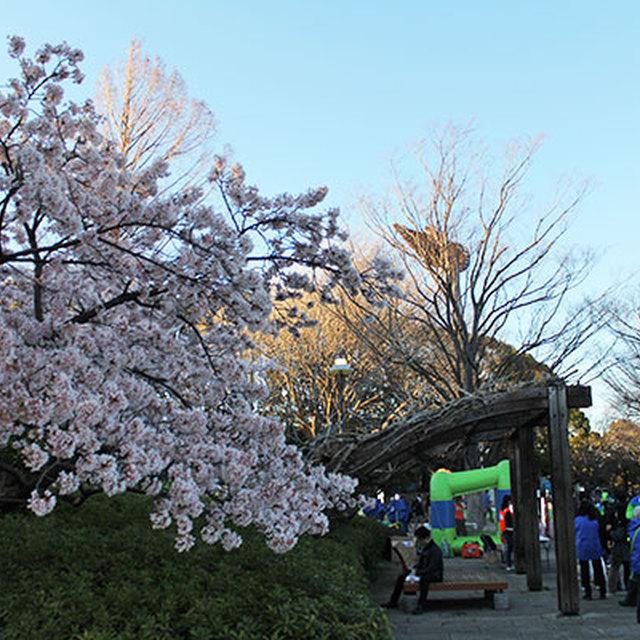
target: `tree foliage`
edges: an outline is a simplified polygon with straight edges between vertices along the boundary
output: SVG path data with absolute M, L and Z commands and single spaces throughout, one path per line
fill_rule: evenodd
M 247 183 L 242 168 L 219 156 L 210 176 L 219 198 L 205 207 L 198 189 L 160 194 L 157 183 L 167 169 L 162 161 L 129 170 L 119 143 L 99 134 L 99 118 L 91 104 L 64 103 L 63 84 L 70 79 L 80 83 L 82 53 L 66 45 L 44 46 L 28 59 L 22 38 L 10 38 L 10 55 L 18 62 L 20 74 L 0 96 L 0 145 L 3 171 L 0 180 L 0 464 L 3 506 L 25 503 L 38 515 L 48 514 L 60 498 L 78 502 L 97 490 L 112 496 L 132 489 L 155 496 L 152 524 L 157 528 L 175 526 L 177 549 L 188 549 L 198 537 L 231 549 L 242 542 L 236 528 L 253 524 L 265 533 L 272 548 L 288 550 L 303 532 L 325 532 L 328 522 L 323 509 L 351 504 L 355 481 L 339 475 L 326 475 L 322 467 L 307 468 L 298 450 L 286 443 L 282 424 L 254 411 L 266 388 L 256 380 L 247 353 L 252 346 L 251 334 L 305 321 L 292 305 L 272 320 L 272 295 L 283 305 L 305 292 L 331 298 L 331 290 L 339 281 L 352 290 L 367 283 L 354 269 L 342 244 L 335 211 L 317 212 L 326 190 L 267 198 Z M 314 275 L 319 267 L 327 274 L 320 285 Z
M 640 425 L 628 420 L 620 419 L 611 423 L 603 435 L 602 442 L 605 460 L 604 469 L 605 474 L 609 479 L 604 485 L 613 488 L 627 489 L 640 487 Z
M 593 431 L 587 418 L 582 412 L 572 410 L 570 417 L 570 438 L 572 474 L 575 482 L 591 490 L 600 487 L 620 491 L 625 493 L 629 490 L 637 490 L 640 486 L 640 426 L 633 422 L 621 419 L 611 423 L 603 434 Z
M 298 335 L 263 336 L 257 343 L 266 360 L 265 372 L 270 392 L 261 405 L 266 414 L 277 415 L 287 425 L 288 438 L 304 450 L 307 458 L 313 460 L 321 459 L 327 447 L 385 428 L 388 423 L 420 404 L 418 398 L 424 390 L 416 379 L 372 349 L 349 324 L 344 322 L 344 317 L 335 306 L 318 304 L 317 296 L 306 296 L 300 302 L 312 324 L 300 330 Z M 350 368 L 348 373 L 336 374 L 331 371 L 336 356 L 345 356 Z M 340 306 L 351 304 L 347 296 L 341 296 Z M 384 308 L 379 308 L 378 313 L 385 313 Z
M 600 434 L 592 430 L 588 419 L 582 412 L 570 411 L 570 438 L 572 478 L 578 484 L 592 488 L 600 485 L 603 459 L 602 438 Z

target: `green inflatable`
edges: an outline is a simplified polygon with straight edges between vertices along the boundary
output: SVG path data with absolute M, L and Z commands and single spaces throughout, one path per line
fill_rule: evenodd
M 503 460 L 496 466 L 466 471 L 452 472 L 445 470 L 438 470 L 432 475 L 430 485 L 432 538 L 444 550 L 450 549 L 454 554 L 460 554 L 463 545 L 467 542 L 480 542 L 479 535 L 457 536 L 455 525 L 455 510 L 454 499 L 458 496 L 488 490 L 496 490 L 496 506 L 500 507 L 503 497 L 511 493 L 510 484 L 510 466 L 508 460 Z M 498 547 L 500 544 L 500 533 L 496 522 L 496 532 L 492 537 Z

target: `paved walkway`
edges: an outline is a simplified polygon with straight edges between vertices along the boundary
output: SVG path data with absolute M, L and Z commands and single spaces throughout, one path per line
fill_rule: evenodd
M 399 609 L 388 611 L 389 622 L 396 640 L 431 638 L 442 640 L 525 640 L 550 640 L 606 638 L 618 640 L 638 640 L 640 636 L 640 625 L 636 622 L 635 609 L 631 607 L 622 607 L 618 604 L 624 594 L 620 592 L 603 600 L 580 601 L 580 616 L 562 616 L 558 614 L 557 586 L 553 556 L 548 560 L 543 557 L 543 591 L 532 592 L 527 589 L 526 576 L 509 573 L 498 567 L 498 571 L 506 576 L 509 583 L 508 595 L 509 610 L 494 610 L 484 601 L 482 592 L 452 595 L 445 592 L 435 592 L 428 595 L 428 612 L 419 616 L 410 614 L 416 601 L 415 596 L 403 596 Z M 399 570 L 397 564 L 388 562 L 383 564 L 371 587 L 374 600 L 380 604 L 387 601 Z M 449 563 L 483 563 L 483 560 L 445 559 L 445 574 Z

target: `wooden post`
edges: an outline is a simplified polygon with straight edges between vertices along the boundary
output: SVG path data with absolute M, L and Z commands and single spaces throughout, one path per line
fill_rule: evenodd
M 558 383 L 548 386 L 549 416 L 549 434 L 554 513 L 554 522 L 558 595 L 558 608 L 563 615 L 579 615 L 579 594 L 575 537 L 574 511 L 572 497 L 572 486 L 570 464 L 570 453 L 568 435 L 568 415 L 567 392 L 564 384 Z
M 514 516 L 514 529 L 517 529 L 519 518 L 519 501 L 518 458 L 518 445 L 517 434 L 513 434 L 508 443 L 509 449 L 508 455 L 510 462 L 510 487 Z M 517 573 L 524 573 L 524 559 L 523 552 L 518 546 L 518 538 L 515 531 L 514 534 L 513 563 Z M 502 506 L 498 505 L 498 512 Z
M 516 523 L 516 536 L 521 538 L 528 589 L 532 591 L 538 591 L 542 589 L 542 571 L 539 538 L 539 528 L 536 499 L 537 477 L 534 453 L 534 427 L 525 427 L 518 430 L 517 462 L 519 485 L 518 490 L 519 508 L 519 519 Z
M 512 440 L 511 473 L 511 483 L 512 501 L 514 509 L 514 520 L 515 524 L 514 541 L 514 565 L 517 573 L 520 574 L 526 573 L 526 568 L 527 560 L 525 554 L 524 536 L 521 529 L 523 514 L 523 505 L 521 500 L 522 484 L 521 470 L 522 472 L 519 432 L 519 428 L 514 435 Z

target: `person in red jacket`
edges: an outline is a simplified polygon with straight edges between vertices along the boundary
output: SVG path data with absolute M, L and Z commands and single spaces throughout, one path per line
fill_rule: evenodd
M 466 536 L 466 529 L 464 507 L 464 503 L 462 497 L 458 496 L 455 500 L 454 508 L 456 536 Z
M 514 538 L 514 522 L 511 495 L 505 495 L 502 501 L 501 509 L 499 515 L 499 524 L 503 546 L 507 571 L 514 571 L 513 560 Z

